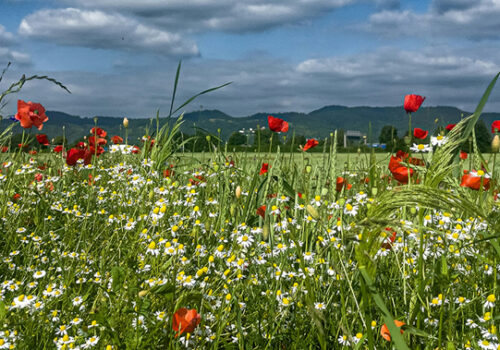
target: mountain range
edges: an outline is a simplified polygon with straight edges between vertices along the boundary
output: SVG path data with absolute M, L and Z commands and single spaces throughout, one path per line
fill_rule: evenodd
M 313 111 L 309 113 L 290 112 L 280 113 L 259 113 L 244 117 L 233 117 L 218 110 L 203 110 L 186 113 L 184 117 L 183 132 L 190 134 L 195 134 L 194 125 L 215 135 L 220 128 L 222 139 L 227 140 L 232 133 L 242 129 L 256 128 L 257 125 L 267 127 L 267 118 L 269 114 L 286 120 L 290 125 L 290 131 L 308 138 L 321 138 L 328 137 L 335 129 L 350 130 L 357 130 L 369 136 L 371 124 L 371 142 L 377 142 L 381 129 L 386 125 L 393 125 L 397 130 L 400 137 L 408 130 L 408 116 L 402 107 L 350 107 L 335 105 L 331 105 Z M 49 118 L 40 132 L 34 129 L 31 133 L 46 133 L 50 138 L 61 136 L 63 125 L 65 128 L 65 134 L 68 141 L 72 142 L 89 134 L 89 130 L 95 125 L 94 118 L 79 117 L 56 111 L 45 112 Z M 454 107 L 438 106 L 436 107 L 423 107 L 412 115 L 412 127 L 418 127 L 433 132 L 437 127 L 458 122 L 461 118 L 472 114 Z M 148 129 L 152 132 L 156 129 L 156 119 L 140 118 L 129 119 L 129 132 L 128 139 L 131 144 L 144 135 Z M 123 117 L 110 117 L 98 116 L 97 120 L 98 126 L 107 131 L 109 136 L 116 135 L 124 136 L 124 130 L 122 125 Z M 481 117 L 488 128 L 494 120 L 500 119 L 500 113 L 483 113 Z M 21 133 L 21 127 L 17 125 L 13 133 Z M 168 119 L 160 118 L 160 125 Z M 0 124 L 0 128 L 6 126 L 5 122 Z

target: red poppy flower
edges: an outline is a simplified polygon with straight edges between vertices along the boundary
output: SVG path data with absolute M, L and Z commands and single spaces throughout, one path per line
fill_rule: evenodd
M 391 233 L 391 236 L 387 238 L 385 242 L 383 243 L 382 243 L 381 247 L 387 249 L 392 249 L 392 244 L 395 242 L 396 238 L 396 231 L 389 227 L 386 227 L 385 230 L 387 233 Z
M 8 152 L 9 149 L 8 146 L 2 146 L 1 152 L 4 153 Z
M 59 153 L 63 151 L 63 147 L 62 145 L 58 145 L 54 147 L 54 152 Z
M 265 217 L 266 205 L 263 205 L 258 208 L 256 213 L 263 218 Z
M 20 124 L 23 128 L 28 129 L 32 128 L 34 126 L 40 130 L 43 128 L 43 123 L 49 120 L 45 113 L 45 109 L 42 105 L 38 103 L 34 103 L 30 101 L 27 103 L 22 100 L 18 100 L 18 109 L 16 114 L 15 119 L 20 121 Z
M 39 173 L 35 174 L 35 179 L 37 182 L 41 182 L 43 179 L 43 175 L 42 173 Z
M 21 198 L 21 195 L 17 193 L 13 195 L 12 200 L 17 201 Z
M 337 177 L 336 182 L 336 190 L 337 192 L 341 192 L 344 187 L 347 187 L 347 189 L 350 189 L 349 184 L 348 184 L 346 179 L 342 177 Z
M 381 331 L 380 333 L 383 338 L 388 341 L 391 341 L 391 336 L 388 328 L 386 324 L 385 324 L 381 327 Z M 397 320 L 394 320 L 395 325 L 399 328 L 406 324 L 405 323 L 401 321 Z M 401 334 L 403 334 L 403 330 L 400 330 Z
M 403 184 L 407 184 L 408 182 L 408 167 L 403 166 L 395 169 L 392 173 L 393 177 L 399 182 Z M 414 170 L 410 168 L 410 176 L 411 178 L 414 174 Z
M 18 148 L 26 148 L 30 145 L 23 143 L 19 143 L 18 146 Z
M 96 155 L 98 156 L 104 153 L 104 151 L 105 151 L 103 147 L 99 146 L 97 148 L 93 146 L 90 146 L 89 153 L 93 154 L 91 155 Z
M 493 133 L 500 132 L 500 120 L 497 120 L 493 122 L 491 126 L 491 132 Z
M 186 333 L 192 333 L 201 321 L 201 315 L 197 313 L 196 309 L 192 309 L 188 310 L 187 308 L 181 308 L 175 312 L 173 316 L 172 329 L 177 333 L 176 338 L 179 334 Z
M 404 108 L 407 113 L 410 113 L 415 112 L 418 110 L 425 99 L 426 98 L 419 95 L 409 94 L 411 95 L 406 95 L 404 101 Z
M 483 189 L 488 190 L 490 186 L 490 179 L 483 176 L 477 174 L 478 172 L 476 173 L 468 173 L 463 175 L 462 178 L 460 187 L 461 186 L 470 188 L 474 190 L 479 190 L 481 186 L 481 181 L 483 184 Z
M 463 151 L 460 151 L 460 159 L 464 160 L 468 158 L 468 153 Z
M 76 165 L 76 164 L 79 159 L 83 159 L 84 160 L 84 164 L 90 164 L 92 154 L 89 150 L 77 148 L 73 148 L 69 150 L 67 155 L 66 160 L 67 165 L 72 166 Z
M 90 134 L 94 136 L 97 135 L 98 137 L 105 138 L 107 136 L 107 132 L 102 129 L 98 127 L 96 129 L 95 127 L 90 130 Z
M 87 139 L 89 140 L 89 144 L 92 148 L 97 142 L 97 145 L 102 146 L 107 144 L 107 140 L 103 138 L 98 137 L 96 143 L 96 138 L 95 136 L 91 136 Z
M 276 118 L 270 115 L 268 117 L 268 123 L 270 130 L 274 131 L 275 132 L 287 132 L 289 128 L 289 124 L 285 121 L 279 118 Z
M 31 155 L 36 155 L 37 153 L 37 151 L 35 150 L 30 150 L 28 153 Z
M 450 131 L 457 125 L 455 124 L 448 124 L 445 129 L 449 131 Z
M 131 152 L 134 154 L 138 154 L 140 152 L 140 148 L 136 146 L 133 147 Z
M 268 172 L 269 166 L 269 164 L 267 163 L 263 163 L 261 167 L 259 175 L 262 175 Z
M 303 151 L 307 151 L 307 150 L 315 147 L 320 143 L 317 140 L 313 139 L 308 139 L 304 147 L 303 146 Z
M 37 134 L 36 137 L 37 141 L 42 145 L 47 146 L 49 145 L 49 141 L 47 135 L 45 134 Z
M 114 144 L 119 144 L 123 143 L 123 138 L 117 135 L 116 135 L 112 137 L 111 140 L 113 143 Z
M 419 128 L 415 128 L 414 131 L 414 137 L 418 139 L 425 139 L 428 135 L 428 131 Z

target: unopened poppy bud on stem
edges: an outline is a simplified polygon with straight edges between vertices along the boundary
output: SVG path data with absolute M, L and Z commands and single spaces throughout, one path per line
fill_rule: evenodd
M 500 139 L 499 135 L 495 135 L 492 141 L 491 148 L 492 152 L 494 153 L 498 153 L 500 148 Z
M 123 120 L 123 124 L 124 128 L 128 128 L 129 124 L 129 122 L 128 118 L 125 117 Z
M 235 191 L 235 195 L 238 200 L 241 196 L 242 191 L 240 186 L 237 186 Z

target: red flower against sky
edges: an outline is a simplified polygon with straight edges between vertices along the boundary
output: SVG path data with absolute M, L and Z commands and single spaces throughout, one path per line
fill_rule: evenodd
M 47 146 L 49 145 L 49 141 L 47 135 L 45 134 L 37 134 L 36 137 L 37 141 L 42 145 Z
M 500 120 L 497 120 L 493 122 L 491 126 L 491 131 L 492 133 L 499 132 L 500 132 Z
M 404 101 L 404 108 L 407 113 L 410 113 L 415 112 L 418 110 L 425 99 L 426 98 L 419 95 L 409 94 L 411 95 L 406 95 Z
M 116 135 L 112 137 L 111 138 L 111 142 L 112 140 L 113 144 L 122 144 L 123 142 L 123 138 L 117 135 Z
M 269 166 L 269 164 L 267 163 L 263 163 L 260 170 L 259 175 L 262 175 L 268 172 Z
M 415 138 L 420 139 L 425 139 L 428 135 L 429 132 L 425 130 L 419 128 L 415 128 L 413 133 Z
M 62 145 L 58 145 L 54 147 L 54 152 L 59 153 L 63 151 L 63 147 Z
M 289 124 L 285 121 L 279 118 L 276 118 L 270 115 L 268 117 L 268 123 L 270 130 L 274 131 L 275 132 L 287 132 L 289 128 Z
M 307 151 L 307 150 L 315 147 L 320 143 L 317 140 L 313 139 L 308 139 L 304 147 L 303 146 L 303 151 Z
M 177 334 L 176 336 L 183 333 L 192 333 L 201 321 L 201 315 L 197 313 L 196 309 L 181 308 L 176 311 L 173 316 L 172 328 Z
M 30 101 L 27 103 L 22 100 L 18 100 L 18 109 L 16 114 L 15 119 L 20 121 L 20 124 L 23 128 L 28 129 L 32 128 L 34 126 L 40 130 L 43 128 L 43 123 L 49 120 L 45 113 L 45 109 L 42 105 L 38 103 L 34 103 Z

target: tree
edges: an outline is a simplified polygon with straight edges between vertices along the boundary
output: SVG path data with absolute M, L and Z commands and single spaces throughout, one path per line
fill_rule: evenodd
M 239 132 L 233 132 L 230 136 L 228 141 L 228 145 L 231 146 L 239 146 L 245 144 L 246 144 L 247 138 L 245 135 Z
M 390 125 L 385 125 L 382 129 L 379 136 L 379 142 L 382 144 L 386 144 L 386 148 L 388 151 L 392 151 L 394 147 L 395 143 L 397 146 L 398 142 L 398 139 L 397 130 L 394 126 Z
M 480 152 L 487 153 L 491 151 L 491 145 L 492 137 L 488 129 L 483 120 L 479 120 L 476 124 L 474 129 L 476 138 L 477 145 Z M 462 149 L 469 153 L 473 151 L 472 147 L 473 147 L 471 142 L 471 147 L 469 147 L 469 141 L 467 141 L 462 145 Z

